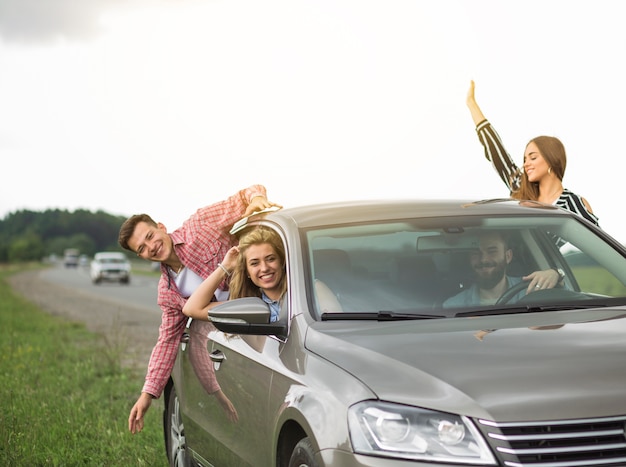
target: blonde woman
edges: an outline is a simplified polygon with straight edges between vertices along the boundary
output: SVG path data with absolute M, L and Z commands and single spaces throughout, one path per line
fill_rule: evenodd
M 267 303 L 271 311 L 270 323 L 279 319 L 287 287 L 285 263 L 286 259 L 283 242 L 277 233 L 269 228 L 259 227 L 241 236 L 238 246 L 232 247 L 214 272 L 206 279 L 201 284 L 189 298 L 183 309 L 183 313 L 195 319 L 208 320 L 208 310 L 222 302 L 212 301 L 215 291 L 225 278 L 230 278 L 230 299 L 246 297 L 258 297 Z M 315 280 L 315 288 L 320 312 L 341 312 L 342 308 L 332 290 L 321 281 Z
M 190 317 L 197 319 L 208 320 L 208 310 L 221 302 L 212 302 L 215 291 L 224 279 L 230 279 L 229 289 L 230 293 L 229 299 L 233 299 L 245 297 L 259 297 L 269 305 L 271 312 L 270 322 L 278 321 L 287 288 L 285 269 L 285 253 L 282 241 L 276 232 L 267 228 L 259 227 L 243 235 L 238 246 L 232 247 L 227 253 L 223 261 L 213 273 L 207 277 L 189 298 L 183 309 L 183 313 Z

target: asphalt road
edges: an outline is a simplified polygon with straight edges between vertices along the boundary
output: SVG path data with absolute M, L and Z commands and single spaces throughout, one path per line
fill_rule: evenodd
M 116 282 L 103 282 L 98 285 L 92 284 L 89 274 L 89 268 L 82 267 L 68 268 L 58 265 L 42 272 L 40 276 L 44 280 L 76 291 L 85 294 L 91 295 L 95 298 L 104 299 L 125 305 L 129 305 L 154 311 L 160 314 L 160 310 L 157 306 L 157 291 L 158 277 L 131 273 L 131 280 L 128 285 L 120 284 Z
M 106 283 L 95 285 L 91 282 L 88 268 L 68 268 L 58 265 L 43 270 L 29 271 L 11 276 L 9 280 L 13 290 L 51 314 L 59 316 L 65 319 L 84 323 L 88 329 L 103 336 L 105 345 L 121 350 L 123 364 L 145 370 L 152 348 L 156 342 L 161 318 L 161 311 L 157 305 L 157 291 L 158 277 L 131 273 L 130 284 Z

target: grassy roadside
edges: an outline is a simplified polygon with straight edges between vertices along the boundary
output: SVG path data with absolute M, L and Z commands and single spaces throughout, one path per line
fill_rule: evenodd
M 160 400 L 154 402 L 146 417 L 144 432 L 134 436 L 127 431 L 127 420 L 129 411 L 143 382 L 143 376 L 122 368 L 118 360 L 110 358 L 118 350 L 109 348 L 100 336 L 88 332 L 82 324 L 68 322 L 43 312 L 34 305 L 13 293 L 5 278 L 15 270 L 3 267 L 0 271 L 0 381 L 0 465 L 72 466 L 77 465 L 102 466 L 166 466 L 161 418 L 162 404 Z

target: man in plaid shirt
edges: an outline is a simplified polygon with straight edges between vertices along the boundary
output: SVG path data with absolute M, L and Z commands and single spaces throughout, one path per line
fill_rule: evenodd
M 158 304 L 162 311 L 162 320 L 159 330 L 159 337 L 151 355 L 142 393 L 131 410 L 129 418 L 129 429 L 133 434 L 142 431 L 144 421 L 143 417 L 151 405 L 152 399 L 160 397 L 173 369 L 179 344 L 188 319 L 182 312 L 183 305 L 199 283 L 218 267 L 218 263 L 238 240 L 228 232 L 233 224 L 241 218 L 269 207 L 279 206 L 267 200 L 265 186 L 253 185 L 222 201 L 199 209 L 175 231 L 168 234 L 165 225 L 156 222 L 146 214 L 135 215 L 126 220 L 120 229 L 119 242 L 122 247 L 135 253 L 141 258 L 161 263 L 161 276 L 158 287 Z M 225 282 L 219 286 L 222 291 L 229 289 Z

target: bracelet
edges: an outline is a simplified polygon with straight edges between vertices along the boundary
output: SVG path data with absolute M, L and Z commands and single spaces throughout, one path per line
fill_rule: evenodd
M 231 273 L 227 270 L 225 266 L 224 266 L 220 263 L 218 263 L 218 267 L 220 267 L 226 275 L 226 276 L 230 277 L 231 275 Z

